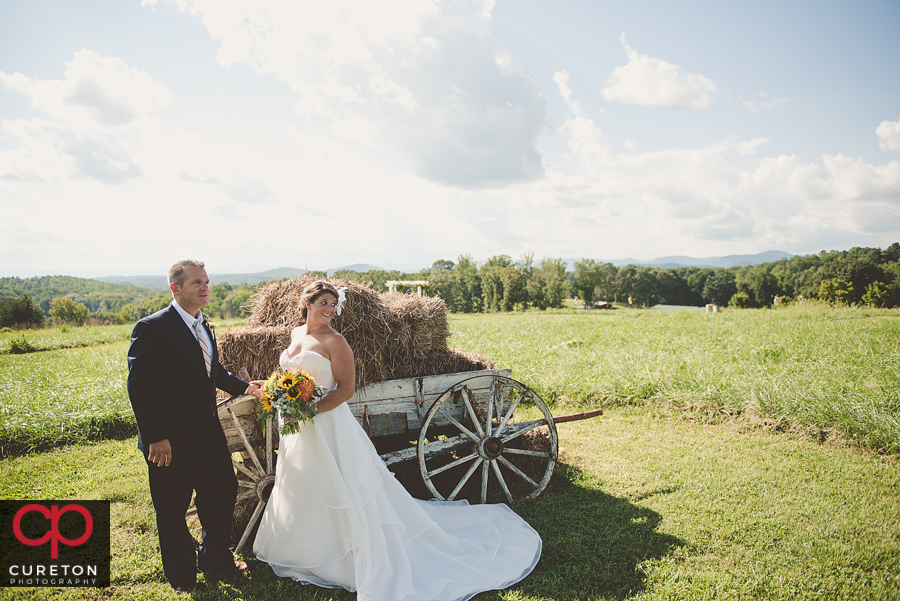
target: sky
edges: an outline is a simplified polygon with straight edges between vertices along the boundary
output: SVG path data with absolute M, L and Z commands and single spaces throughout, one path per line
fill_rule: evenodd
M 884 248 L 900 239 L 900 6 L 896 0 L 758 2 L 557 0 L 400 0 L 366 1 L 189 0 L 0 0 L 0 276 L 161 274 L 179 258 L 203 259 L 210 273 L 254 272 L 280 267 L 323 270 L 359 263 L 411 271 L 466 254 L 481 262 L 493 256 L 611 260 L 682 255 L 700 258 L 778 250 L 798 255 L 863 246 Z

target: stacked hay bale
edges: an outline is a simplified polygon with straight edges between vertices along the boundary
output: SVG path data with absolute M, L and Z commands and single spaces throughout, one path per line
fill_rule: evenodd
M 475 353 L 453 350 L 448 347 L 449 328 L 446 305 L 442 299 L 395 293 L 378 293 L 366 286 L 344 279 L 327 279 L 336 287 L 347 287 L 347 296 L 341 315 L 333 317 L 332 326 L 345 337 L 354 353 L 357 389 L 368 383 L 393 379 L 488 369 L 494 366 L 489 358 Z M 277 367 L 280 352 L 290 344 L 290 330 L 305 323 L 301 316 L 299 299 L 304 288 L 318 278 L 305 274 L 297 278 L 271 283 L 261 288 L 252 299 L 252 312 L 246 326 L 230 330 L 219 336 L 218 343 L 223 365 L 230 371 L 235 372 L 246 366 L 252 379 L 264 379 Z

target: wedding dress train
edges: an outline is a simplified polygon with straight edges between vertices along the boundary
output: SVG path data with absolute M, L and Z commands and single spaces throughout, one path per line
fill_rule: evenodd
M 318 415 L 297 434 L 282 437 L 274 487 L 260 524 L 254 547 L 257 558 L 268 563 L 278 576 L 326 587 L 340 587 L 356 592 L 359 601 L 463 601 L 482 591 L 506 588 L 524 578 L 535 566 L 542 552 L 540 535 L 506 505 L 470 505 L 464 501 L 452 502 L 424 501 L 412 498 L 386 467 L 345 402 L 335 409 Z M 335 384 L 329 359 L 308 350 L 290 358 L 284 351 L 280 359 L 282 367 L 299 367 L 315 377 L 317 386 L 333 389 Z

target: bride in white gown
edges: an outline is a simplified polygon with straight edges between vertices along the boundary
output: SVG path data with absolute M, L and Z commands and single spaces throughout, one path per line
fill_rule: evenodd
M 465 502 L 422 501 L 411 497 L 386 467 L 346 403 L 354 391 L 355 370 L 351 348 L 329 323 L 339 310 L 338 293 L 330 284 L 321 280 L 305 288 L 303 296 L 306 324 L 292 331 L 290 346 L 280 356 L 281 367 L 299 367 L 314 376 L 317 385 L 330 391 L 318 402 L 319 412 L 312 422 L 303 423 L 299 433 L 281 438 L 275 484 L 254 542 L 256 558 L 268 563 L 278 576 L 326 587 L 340 587 L 356 592 L 359 601 L 463 601 L 482 591 L 506 588 L 524 578 L 535 566 L 542 552 L 540 535 L 504 504 L 470 506 Z

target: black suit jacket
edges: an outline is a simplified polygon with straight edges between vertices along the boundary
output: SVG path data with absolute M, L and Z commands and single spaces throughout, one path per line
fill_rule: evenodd
M 127 383 L 128 393 L 137 421 L 139 430 L 138 445 L 146 457 L 150 444 L 168 439 L 172 447 L 173 461 L 178 461 L 179 457 L 199 456 L 220 453 L 227 447 L 216 410 L 216 388 L 222 389 L 232 394 L 242 394 L 249 384 L 225 371 L 220 363 L 214 337 L 210 334 L 213 341 L 211 375 L 207 374 L 202 352 L 196 338 L 175 308 L 170 306 L 139 321 L 133 331 L 128 357 L 129 373 Z

